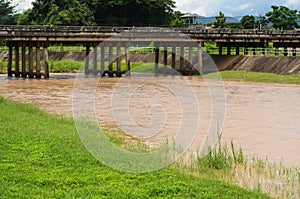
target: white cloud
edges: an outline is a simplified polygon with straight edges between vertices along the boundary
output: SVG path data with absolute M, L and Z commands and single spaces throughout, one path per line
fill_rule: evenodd
M 201 0 L 203 1 L 195 0 L 175 0 L 177 7 L 177 9 L 183 12 L 190 12 L 205 16 L 214 16 L 218 15 L 219 11 L 222 11 L 227 16 L 242 16 L 251 14 L 252 15 L 259 15 L 259 14 L 263 15 L 267 12 L 271 10 L 271 5 L 285 5 L 291 8 L 291 9 L 295 9 L 300 10 L 300 0 L 253 0 L 249 2 L 249 0 Z
M 286 4 L 289 6 L 295 6 L 300 4 L 300 0 L 287 0 Z

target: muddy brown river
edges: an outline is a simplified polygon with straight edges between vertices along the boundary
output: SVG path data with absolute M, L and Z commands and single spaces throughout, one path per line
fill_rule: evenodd
M 223 139 L 227 142 L 233 140 L 236 145 L 242 147 L 244 153 L 249 157 L 267 158 L 271 161 L 280 162 L 290 166 L 300 166 L 300 85 L 287 85 L 234 82 L 229 81 L 223 82 L 226 99 L 221 99 L 226 107 L 213 106 L 211 96 L 212 88 L 208 88 L 206 83 L 199 78 L 165 77 L 133 77 L 129 78 L 101 78 L 96 87 L 94 94 L 95 98 L 94 105 L 89 102 L 78 105 L 81 111 L 94 110 L 96 116 L 101 125 L 107 128 L 115 128 L 120 129 L 134 137 L 141 137 L 153 144 L 160 142 L 175 135 L 182 128 L 187 131 L 196 131 L 191 150 L 199 149 L 210 128 L 222 131 Z M 72 76 L 53 75 L 50 80 L 7 79 L 3 74 L 0 78 L 0 95 L 15 101 L 35 105 L 50 113 L 73 117 L 73 97 L 75 80 L 84 90 L 90 80 L 76 79 Z M 221 118 L 213 122 L 212 110 L 224 108 L 224 125 Z M 193 97 L 197 100 L 196 105 L 188 100 Z M 195 118 L 199 122 L 195 128 Z M 193 96 L 189 95 L 192 90 Z M 187 87 L 182 86 L 183 82 Z

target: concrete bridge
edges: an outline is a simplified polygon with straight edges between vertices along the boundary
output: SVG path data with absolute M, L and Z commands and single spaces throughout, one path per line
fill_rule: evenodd
M 241 47 L 245 48 L 245 54 L 248 52 L 246 48 L 265 48 L 272 42 L 275 49 L 284 48 L 284 50 L 291 48 L 295 51 L 294 56 L 296 56 L 296 51 L 300 46 L 300 30 L 282 31 L 258 30 L 241 30 L 221 29 L 199 30 L 177 29 L 153 28 L 117 27 L 62 27 L 40 26 L 2 26 L 0 29 L 0 41 L 8 46 L 9 51 L 8 60 L 8 76 L 36 78 L 45 77 L 49 77 L 48 48 L 50 44 L 84 44 L 86 48 L 85 74 L 120 76 L 123 74 L 130 74 L 130 58 L 129 47 L 139 45 L 149 45 L 150 42 L 154 44 L 155 59 L 154 63 L 155 72 L 158 72 L 159 54 L 163 52 L 163 65 L 167 66 L 168 60 L 168 54 L 172 54 L 171 58 L 172 68 L 185 73 L 195 71 L 195 66 L 198 71 L 202 71 L 202 47 L 205 42 L 215 42 L 219 48 L 219 54 L 223 53 L 223 47 L 227 47 L 227 54 L 230 55 L 232 47 L 236 49 L 236 54 L 239 54 Z M 187 67 L 186 59 L 190 62 L 195 55 L 195 50 L 197 59 Z M 126 64 L 126 69 L 121 70 L 121 64 L 122 58 Z M 180 55 L 180 59 L 179 63 L 176 62 L 176 54 Z

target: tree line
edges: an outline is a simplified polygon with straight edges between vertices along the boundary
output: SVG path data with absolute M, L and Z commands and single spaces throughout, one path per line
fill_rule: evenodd
M 35 0 L 32 4 L 32 8 L 26 10 L 22 13 L 17 13 L 15 9 L 16 5 L 13 4 L 12 0 L 0 0 L 0 25 L 43 25 L 90 26 L 98 25 L 101 26 L 154 26 L 177 27 L 182 27 L 186 25 L 184 20 L 180 17 L 184 14 L 175 10 L 175 2 L 172 0 Z M 233 28 L 250 29 L 257 28 L 266 29 L 271 28 L 283 30 L 299 28 L 300 12 L 284 6 L 271 6 L 272 10 L 259 17 L 255 17 L 252 15 L 244 15 L 239 23 L 228 23 L 224 14 L 221 11 L 214 21 L 210 26 L 216 28 Z

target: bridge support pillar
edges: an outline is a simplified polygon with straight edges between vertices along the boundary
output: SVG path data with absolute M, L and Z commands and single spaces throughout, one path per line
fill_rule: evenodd
M 95 42 L 93 45 L 93 75 L 98 75 L 97 67 L 98 69 L 97 65 L 98 67 L 97 59 L 97 54 L 98 54 L 97 50 L 98 52 L 97 45 Z
M 105 75 L 105 47 L 103 46 L 101 46 L 100 59 L 100 75 L 103 76 Z
M 29 43 L 29 58 L 28 56 L 29 62 L 29 70 L 28 77 L 30 78 L 34 78 L 33 69 L 33 48 L 32 43 Z
M 201 75 L 203 71 L 203 64 L 202 49 L 202 45 L 200 42 L 198 45 L 198 70 L 200 73 Z
M 113 77 L 113 48 L 110 44 L 108 48 L 109 48 L 108 58 L 109 64 L 108 69 L 109 67 L 108 71 L 108 75 L 109 77 Z
M 13 55 L 13 47 L 12 43 L 9 43 L 8 46 L 9 50 L 8 55 L 8 68 L 7 73 L 8 71 L 8 76 L 12 77 L 10 76 L 12 76 L 12 69 Z
M 122 44 L 118 43 L 117 48 L 117 53 L 116 57 L 117 55 L 116 63 L 117 61 L 116 66 L 116 71 L 117 71 L 116 73 L 117 77 L 121 77 L 122 76 L 121 69 L 121 45 Z
M 297 56 L 296 53 L 296 47 L 293 47 L 292 52 L 292 56 L 295 56 L 293 57 Z
M 155 60 L 154 69 L 155 75 L 158 75 L 158 70 L 159 56 L 159 52 L 160 50 L 158 46 L 156 46 L 155 49 Z
M 219 46 L 219 55 L 222 55 L 223 53 L 223 46 Z
M 8 45 L 9 48 L 8 53 L 8 76 L 11 76 L 27 78 L 41 78 L 43 75 L 45 79 L 49 77 L 48 60 L 48 54 L 47 47 L 45 47 L 46 50 L 44 54 L 44 67 L 45 73 L 41 73 L 41 52 L 40 48 L 41 46 L 41 42 L 9 42 Z M 26 53 L 27 47 L 28 49 L 28 56 Z M 36 56 L 36 58 L 34 61 L 34 56 Z M 21 65 L 20 64 L 20 59 L 21 59 Z M 21 53 L 20 53 L 20 47 L 21 49 Z M 21 67 L 21 72 L 20 70 Z
M 185 49 L 184 46 L 181 46 L 180 49 L 180 70 L 183 70 L 184 68 L 184 60 L 185 60 L 184 56 L 185 52 L 184 53 Z
M 276 46 L 275 51 L 275 56 L 278 56 L 279 54 L 279 50 Z
M 43 46 L 44 62 L 44 76 L 45 78 L 49 78 L 49 56 L 48 49 L 48 45 L 46 42 Z
M 236 55 L 239 55 L 240 53 L 240 51 L 238 50 L 240 50 L 238 46 L 234 49 L 236 49 Z
M 15 75 L 16 77 L 20 77 L 20 73 L 19 62 L 19 43 L 16 43 L 15 46 Z
M 90 44 L 88 41 L 86 44 L 86 52 L 85 67 L 85 75 L 88 75 L 89 73 L 89 65 L 90 59 L 89 61 L 90 48 Z
M 131 71 L 130 60 L 130 53 L 129 46 L 127 43 L 125 49 L 126 54 L 125 55 L 126 69 L 126 75 L 129 76 L 131 75 Z
M 41 78 L 41 76 L 40 71 L 41 73 L 40 60 L 41 60 L 40 57 L 40 43 L 38 42 L 36 46 L 36 76 L 37 78 Z
M 172 46 L 172 62 L 171 60 L 172 64 L 171 62 L 172 68 L 173 69 L 177 68 L 176 67 L 176 47 L 174 46 Z
M 248 48 L 246 46 L 244 49 L 244 55 L 248 55 Z
M 227 47 L 227 55 L 231 55 L 231 47 Z
M 164 60 L 163 58 L 164 67 L 167 67 L 168 63 L 168 47 L 165 46 L 164 49 Z
M 253 49 L 252 47 L 252 51 L 253 55 L 256 55 L 256 48 L 254 47 Z
M 284 47 L 284 56 L 288 56 L 288 51 L 287 47 Z

